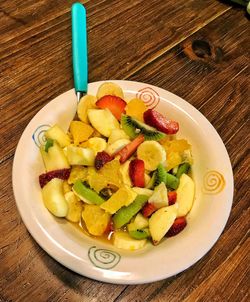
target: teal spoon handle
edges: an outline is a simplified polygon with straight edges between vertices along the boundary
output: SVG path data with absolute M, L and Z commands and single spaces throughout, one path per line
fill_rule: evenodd
M 74 84 L 75 90 L 77 95 L 82 95 L 87 92 L 88 80 L 88 69 L 87 46 L 87 34 L 86 15 L 86 11 L 84 7 L 81 3 L 74 3 L 71 10 L 72 20 L 72 48 L 73 64 Z

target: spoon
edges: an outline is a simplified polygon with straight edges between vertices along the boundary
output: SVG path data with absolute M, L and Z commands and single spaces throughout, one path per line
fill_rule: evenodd
M 72 26 L 72 53 L 73 65 L 74 85 L 78 103 L 82 97 L 87 93 L 88 79 L 88 72 L 87 49 L 87 34 L 86 15 L 86 11 L 84 6 L 80 3 L 74 3 L 71 8 Z

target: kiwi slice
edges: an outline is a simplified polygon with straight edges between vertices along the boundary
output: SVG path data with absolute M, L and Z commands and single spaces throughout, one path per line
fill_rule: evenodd
M 159 185 L 159 184 L 163 182 L 166 183 L 166 172 L 164 166 L 161 164 L 159 164 L 157 168 L 154 172 L 151 179 L 148 184 L 147 187 L 148 189 L 152 189 Z
M 103 203 L 105 200 L 101 197 L 93 190 L 85 186 L 81 181 L 82 180 L 77 180 L 74 184 L 72 188 L 74 193 L 81 199 L 86 202 L 86 203 L 99 205 Z
M 144 239 L 150 237 L 150 233 L 148 228 L 144 228 L 146 229 L 138 229 L 129 231 L 129 235 L 133 238 L 139 240 Z
M 146 141 L 147 140 L 154 140 L 158 141 L 166 136 L 165 133 L 159 131 L 154 128 L 143 123 L 130 116 L 123 114 L 121 117 L 121 122 L 122 128 L 129 137 L 133 139 L 139 135 L 139 134 L 143 134 Z
M 120 209 L 114 214 L 113 218 L 112 218 L 116 229 L 122 227 L 130 221 L 134 215 L 136 215 L 142 208 L 147 201 L 149 197 L 145 195 L 138 195 L 134 201 L 128 206 L 127 207 L 125 206 Z

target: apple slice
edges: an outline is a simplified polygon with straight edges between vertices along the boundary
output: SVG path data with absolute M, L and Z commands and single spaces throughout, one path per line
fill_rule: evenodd
M 113 129 L 119 129 L 119 123 L 115 117 L 113 115 L 108 109 L 89 109 L 88 112 L 88 117 L 90 122 L 95 129 L 103 135 L 103 136 L 108 137 L 110 136 Z
M 77 165 L 94 166 L 95 156 L 95 152 L 90 148 L 83 148 L 70 145 L 63 149 L 70 165 Z
M 139 239 L 141 240 L 131 238 L 129 234 L 125 232 L 121 231 L 115 231 L 113 235 L 113 243 L 116 248 L 127 250 L 131 250 L 131 251 L 143 248 L 146 244 L 147 243 L 147 239 Z
M 168 193 L 167 189 L 165 185 L 166 184 L 162 182 L 156 187 L 155 188 L 153 193 L 148 200 L 148 203 L 153 204 L 155 207 L 157 209 L 168 206 Z
M 46 207 L 51 213 L 57 217 L 64 217 L 67 215 L 68 211 L 68 205 L 63 193 L 63 180 L 56 178 L 54 178 L 46 184 L 42 189 L 42 195 L 44 203 Z
M 48 139 L 56 140 L 62 148 L 70 144 L 70 139 L 68 135 L 63 131 L 59 125 L 55 124 L 55 125 L 48 129 L 45 133 L 45 137 Z
M 179 186 L 176 191 L 177 195 L 177 199 L 176 201 L 178 205 L 178 212 L 177 217 L 179 217 L 186 216 L 191 209 L 193 204 L 195 189 L 194 180 L 186 174 L 182 174 L 180 178 L 180 182 Z
M 153 244 L 156 245 L 158 244 L 172 226 L 177 216 L 177 209 L 176 205 L 172 205 L 172 206 L 163 207 L 158 210 L 154 213 L 152 215 L 149 219 L 149 228 L 152 238 Z

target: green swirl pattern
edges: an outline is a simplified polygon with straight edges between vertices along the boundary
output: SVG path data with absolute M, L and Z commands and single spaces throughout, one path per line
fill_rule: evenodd
M 116 252 L 105 249 L 101 249 L 96 247 L 97 246 L 91 246 L 88 252 L 88 256 L 90 260 L 96 267 L 106 269 L 111 269 L 115 267 L 119 262 L 121 258 L 121 256 L 117 253 Z

